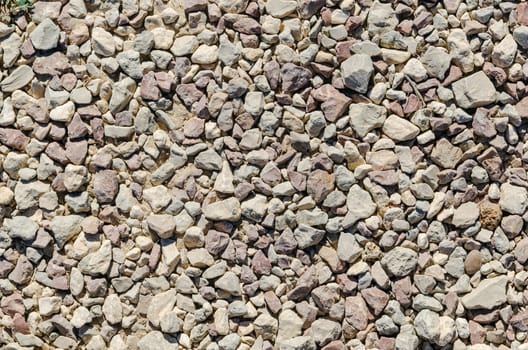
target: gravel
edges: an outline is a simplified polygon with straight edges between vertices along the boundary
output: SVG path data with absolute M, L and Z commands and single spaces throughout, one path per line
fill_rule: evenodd
M 419 2 L 291 0 L 199 0 L 110 2 L 72 0 L 60 2 L 35 1 L 35 10 L 0 24 L 1 72 L 0 93 L 0 349 L 100 349 L 309 350 L 526 349 L 528 326 L 526 292 L 528 180 L 525 163 L 528 109 L 528 5 L 523 2 L 463 1 Z

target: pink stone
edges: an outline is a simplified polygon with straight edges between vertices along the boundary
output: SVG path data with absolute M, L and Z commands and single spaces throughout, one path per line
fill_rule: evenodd
M 141 80 L 140 95 L 144 100 L 158 100 L 161 96 L 155 76 L 155 73 L 151 71 L 144 75 L 142 81 Z
M 12 148 L 16 149 L 20 151 L 24 151 L 26 146 L 29 141 L 29 137 L 20 131 L 15 129 L 5 128 L 0 128 L 0 143 Z
M 266 256 L 261 250 L 257 250 L 255 254 L 252 259 L 252 268 L 255 273 L 259 275 L 269 275 L 271 272 L 271 265 L 270 261 Z
M 411 282 L 409 276 L 394 282 L 393 289 L 396 300 L 403 306 L 408 306 L 411 304 L 412 288 Z
M 363 298 L 359 295 L 357 296 L 347 297 L 345 303 L 345 318 L 348 323 L 353 326 L 356 330 L 360 331 L 366 329 L 368 324 L 369 312 L 366 304 Z
M 517 7 L 517 19 L 519 24 L 522 25 L 528 25 L 528 3 L 524 2 L 522 3 L 520 3 Z
M 0 302 L 0 307 L 4 313 L 13 316 L 18 313 L 19 314 L 24 315 L 25 311 L 25 307 L 24 305 L 22 296 L 17 292 L 16 292 L 8 296 L 3 297 Z
M 318 101 L 322 102 L 321 108 L 327 120 L 333 122 L 346 112 L 348 107 L 352 101 L 349 97 L 341 93 L 330 84 L 326 84 L 317 89 L 313 90 L 312 95 Z
M 367 303 L 373 310 L 375 315 L 379 315 L 383 310 L 388 303 L 389 297 L 385 292 L 376 287 L 372 287 L 361 290 L 361 294 Z

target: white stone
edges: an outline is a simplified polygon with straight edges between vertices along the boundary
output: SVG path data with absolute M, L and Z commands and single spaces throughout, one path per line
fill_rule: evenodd
M 59 122 L 70 122 L 75 112 L 75 104 L 71 101 L 66 102 L 66 103 L 51 110 L 49 114 L 51 120 Z
M 491 310 L 501 305 L 507 301 L 506 289 L 508 282 L 508 276 L 500 276 L 483 280 L 482 280 L 477 287 L 468 294 L 465 295 L 460 299 L 465 308 L 470 310 L 479 309 Z
M 528 192 L 526 188 L 505 183 L 506 184 L 501 185 L 501 190 L 500 195 L 499 204 L 502 210 L 507 212 L 511 214 L 523 215 L 528 207 Z
M 415 125 L 407 120 L 399 117 L 395 115 L 390 115 L 385 121 L 383 128 L 383 133 L 393 140 L 396 141 L 408 141 L 414 139 L 420 133 L 420 129 Z

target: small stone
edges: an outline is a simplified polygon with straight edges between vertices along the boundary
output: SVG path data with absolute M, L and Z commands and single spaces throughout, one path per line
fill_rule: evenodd
M 237 275 L 230 271 L 228 271 L 220 278 L 215 282 L 215 287 L 227 292 L 232 295 L 235 296 L 241 295 L 241 292 L 239 279 Z
M 29 218 L 24 216 L 14 216 L 6 226 L 8 227 L 8 233 L 11 238 L 18 238 L 27 241 L 33 240 L 36 236 L 38 228 L 39 228 L 38 224 Z
M 399 277 L 403 277 L 409 275 L 415 269 L 417 262 L 418 257 L 416 252 L 408 248 L 397 247 L 386 253 L 381 261 L 382 265 L 387 272 L 392 276 Z
M 60 312 L 60 308 L 62 303 L 62 298 L 54 296 L 55 297 L 45 297 L 39 298 L 38 302 L 39 310 L 40 315 L 45 316 L 50 316 L 52 315 Z
M 294 230 L 294 235 L 300 249 L 304 249 L 308 247 L 313 246 L 319 243 L 323 238 L 325 234 L 325 231 L 321 230 L 302 224 Z
M 453 92 L 458 106 L 462 108 L 474 108 L 488 105 L 496 101 L 496 91 L 493 84 L 483 71 L 480 71 L 455 82 L 452 85 Z
M 149 230 L 157 235 L 161 238 L 165 239 L 172 238 L 176 227 L 176 223 L 174 219 L 174 216 L 165 214 L 160 214 L 156 215 L 149 215 L 147 218 L 147 223 Z
M 196 36 L 190 35 L 183 35 L 185 36 L 178 37 L 174 40 L 173 44 L 170 50 L 176 56 L 183 56 L 190 55 L 198 48 L 199 44 L 198 40 Z
M 94 187 L 95 196 L 98 202 L 102 204 L 114 202 L 113 201 L 118 192 L 119 188 L 119 181 L 116 172 L 112 170 L 103 170 L 96 173 L 94 179 L 93 185 Z
M 374 70 L 373 64 L 370 56 L 363 54 L 356 54 L 341 63 L 341 70 L 345 86 L 359 93 L 363 94 L 367 92 L 371 76 Z
M 461 298 L 461 301 L 465 308 L 470 310 L 479 309 L 491 310 L 505 303 L 507 299 L 506 292 L 506 287 L 509 279 L 505 276 L 491 278 L 482 280 L 475 289 Z
M 528 239 L 525 238 L 520 241 L 517 244 L 515 248 L 514 253 L 515 257 L 519 263 L 524 265 L 528 259 Z
M 50 111 L 49 116 L 51 120 L 61 122 L 69 122 L 72 118 L 75 112 L 75 105 L 73 102 L 69 101 L 64 104 L 55 108 Z
M 334 174 L 329 173 L 323 170 L 317 169 L 309 174 L 306 184 L 306 190 L 308 194 L 312 196 L 315 201 L 318 202 L 322 201 L 334 188 L 335 178 Z
M 358 331 L 364 330 L 368 325 L 369 311 L 367 306 L 363 298 L 359 295 L 357 296 L 347 297 L 345 301 L 345 321 Z
M 33 78 L 34 74 L 33 70 L 29 66 L 25 65 L 21 65 L 11 72 L 11 73 L 7 78 L 3 79 L 0 83 L 0 87 L 3 92 L 12 92 L 20 89 L 27 85 Z
M 170 289 L 170 290 L 157 294 L 152 298 L 148 307 L 147 312 L 147 318 L 154 326 L 158 327 L 160 322 L 160 318 L 167 312 L 171 311 L 174 306 L 176 302 L 176 292 L 174 289 Z
M 267 13 L 274 17 L 279 18 L 283 18 L 291 14 L 297 10 L 297 2 L 290 0 L 269 0 L 266 4 L 266 9 Z
M 220 171 L 222 166 L 222 158 L 213 150 L 208 150 L 202 152 L 196 156 L 194 161 L 197 167 L 205 170 Z
M 500 195 L 499 204 L 502 210 L 507 212 L 513 214 L 523 215 L 528 205 L 528 192 L 526 188 L 512 185 L 508 183 L 506 183 L 501 186 L 501 190 Z
M 432 342 L 440 346 L 445 346 L 451 343 L 455 335 L 455 327 L 454 320 L 445 316 L 440 317 L 438 314 L 429 310 L 423 310 L 419 312 L 414 321 L 416 332 L 419 336 L 427 341 Z
M 141 97 L 146 100 L 150 100 L 157 101 L 161 96 L 161 94 L 156 81 L 154 72 L 149 72 L 143 76 L 141 83 L 140 89 Z
M 218 59 L 218 47 L 216 46 L 200 45 L 194 52 L 191 57 L 191 60 L 193 63 L 205 65 L 215 63 Z
M 452 221 L 452 224 L 456 227 L 466 228 L 474 224 L 478 220 L 480 212 L 479 208 L 477 204 L 472 202 L 466 202 L 461 205 L 455 210 Z
M 283 92 L 287 93 L 291 93 L 299 90 L 307 85 L 312 77 L 312 74 L 310 70 L 295 65 L 291 63 L 287 63 L 282 66 L 281 71 L 282 88 Z
M 50 227 L 54 238 L 56 242 L 59 249 L 62 249 L 67 242 L 72 238 L 76 236 L 81 230 L 81 222 L 83 218 L 77 215 L 68 215 L 66 216 L 56 216 L 51 222 Z
M 116 59 L 120 67 L 124 73 L 133 79 L 137 80 L 142 79 L 143 75 L 143 69 L 141 65 L 140 56 L 139 52 L 132 50 L 127 50 L 117 54 Z
M 382 3 L 376 0 L 371 6 L 369 10 L 368 15 L 367 21 L 369 34 L 373 35 L 382 33 L 390 31 L 394 29 L 398 23 L 398 19 L 394 10 L 393 9 L 391 4 L 387 3 Z
M 350 124 L 359 137 L 364 137 L 370 132 L 375 129 L 383 126 L 387 116 L 387 110 L 383 107 L 372 104 L 360 103 L 355 104 L 351 104 L 349 110 Z
M 513 37 L 515 41 L 521 48 L 526 49 L 528 48 L 528 27 L 526 26 L 518 26 L 513 32 Z
M 431 154 L 431 158 L 435 163 L 444 168 L 449 169 L 454 168 L 462 158 L 463 153 L 461 149 L 453 145 L 445 138 L 441 138 L 435 145 Z
M 406 141 L 414 139 L 420 132 L 420 130 L 417 126 L 406 120 L 402 118 L 398 117 L 394 115 L 390 115 L 385 121 L 383 125 L 383 133 L 387 135 L 390 138 L 396 141 Z
M 102 310 L 106 320 L 111 324 L 120 324 L 122 320 L 123 316 L 123 309 L 119 297 L 115 294 L 111 294 L 106 297 L 102 307 Z
M 476 250 L 471 250 L 468 254 L 464 262 L 465 270 L 467 274 L 472 275 L 479 271 L 481 267 L 482 263 L 482 257 L 480 252 Z
M 360 246 L 355 238 L 353 234 L 346 232 L 342 232 L 339 237 L 337 248 L 337 252 L 339 259 L 347 262 L 352 263 L 356 261 L 362 254 L 362 250 Z
M 16 284 L 21 285 L 28 283 L 31 279 L 33 275 L 33 266 L 26 256 L 21 255 L 17 260 L 15 267 L 9 275 L 8 278 L 11 281 Z
M 59 39 L 60 31 L 59 27 L 50 19 L 46 18 L 32 31 L 30 35 L 30 39 L 35 49 L 40 50 L 50 50 L 56 48 L 58 44 Z
M 444 79 L 446 73 L 450 67 L 451 57 L 447 51 L 443 48 L 439 47 L 429 46 L 429 47 L 422 57 L 420 59 L 428 73 L 432 76 L 442 80 Z
M 299 336 L 287 340 L 281 341 L 279 349 L 282 350 L 316 350 L 317 346 L 313 338 L 309 336 Z
M 263 339 L 270 340 L 274 339 L 278 329 L 278 321 L 269 314 L 261 314 L 255 319 L 253 323 L 256 336 L 262 336 Z
M 240 203 L 236 198 L 232 197 L 225 200 L 215 202 L 207 205 L 203 210 L 205 217 L 210 220 L 221 221 L 229 221 L 234 222 L 239 221 L 242 213 Z
M 405 65 L 403 69 L 403 73 L 407 75 L 412 79 L 417 82 L 424 81 L 427 77 L 427 70 L 419 60 L 415 58 L 411 58 Z
M 351 187 L 348 194 L 347 199 L 347 205 L 348 211 L 342 223 L 343 227 L 349 227 L 353 225 L 358 221 L 362 219 L 365 219 L 371 216 L 376 212 L 377 206 L 372 199 L 371 194 L 364 190 L 357 184 Z
M 92 31 L 91 39 L 93 48 L 95 53 L 101 56 L 105 57 L 109 57 L 114 55 L 116 47 L 115 48 L 115 43 L 114 39 L 111 34 L 100 27 L 95 27 Z
M 176 338 L 171 337 L 163 335 L 160 331 L 151 331 L 144 336 L 138 341 L 137 345 L 139 350 L 178 350 L 179 346 Z
M 89 254 L 82 259 L 79 263 L 78 267 L 80 271 L 84 274 L 88 274 L 92 276 L 105 275 L 110 267 L 112 256 L 112 249 L 110 240 L 105 240 L 97 251 Z
M 513 63 L 517 52 L 517 44 L 512 35 L 508 34 L 497 44 L 493 48 L 491 57 L 494 64 L 499 67 L 506 68 L 510 67 Z

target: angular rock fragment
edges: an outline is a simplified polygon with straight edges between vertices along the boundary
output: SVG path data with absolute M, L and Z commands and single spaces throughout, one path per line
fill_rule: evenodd
M 483 71 L 479 71 L 452 84 L 452 87 L 455 99 L 458 105 L 463 108 L 474 108 L 488 105 L 496 101 L 496 91 L 493 84 Z

